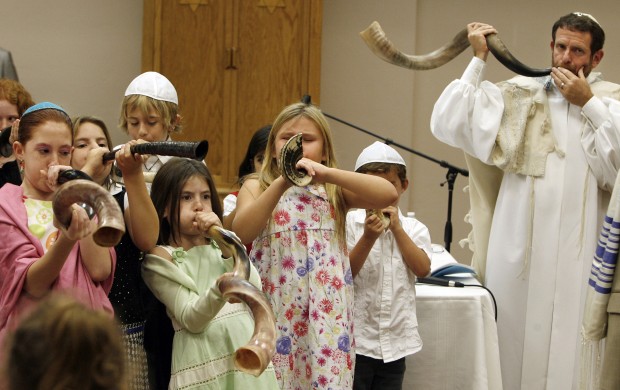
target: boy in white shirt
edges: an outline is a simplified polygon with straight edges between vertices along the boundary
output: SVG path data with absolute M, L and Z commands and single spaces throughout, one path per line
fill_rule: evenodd
M 398 152 L 386 144 L 376 142 L 363 150 L 356 162 L 355 171 L 382 177 L 391 182 L 399 192 L 399 197 L 394 204 L 382 210 L 369 210 L 357 209 L 347 214 L 347 242 L 354 281 L 355 303 L 354 317 L 355 321 L 354 333 L 356 349 L 356 362 L 353 390 L 379 389 L 384 390 L 401 389 L 405 371 L 405 356 L 421 351 L 422 343 L 419 335 L 415 307 L 415 278 L 427 276 L 430 272 L 431 239 L 427 227 L 414 218 L 405 217 L 397 206 L 400 196 L 408 187 L 409 182 L 406 176 L 406 164 Z

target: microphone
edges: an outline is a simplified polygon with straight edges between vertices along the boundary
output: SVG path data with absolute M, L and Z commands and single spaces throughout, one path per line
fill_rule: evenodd
M 311 104 L 311 96 L 309 95 L 304 95 L 301 100 L 302 103 L 309 105 Z
M 430 276 L 432 277 L 418 278 L 417 279 L 417 283 L 421 283 L 426 284 L 443 286 L 450 287 L 461 287 L 461 288 L 465 286 L 463 283 L 451 280 L 441 279 L 443 278 L 434 277 Z

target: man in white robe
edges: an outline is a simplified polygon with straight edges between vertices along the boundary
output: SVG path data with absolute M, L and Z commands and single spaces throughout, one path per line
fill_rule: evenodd
M 565 390 L 578 388 L 580 372 L 580 328 L 587 283 L 598 234 L 620 163 L 620 85 L 602 81 L 599 74 L 591 72 L 603 58 L 604 33 L 599 24 L 589 14 L 573 13 L 559 19 L 554 26 L 551 44 L 553 66 L 551 76 L 536 79 L 519 76 L 496 85 L 483 80 L 488 51 L 485 36 L 496 31 L 493 27 L 482 23 L 468 24 L 469 40 L 474 51 L 474 57 L 461 78 L 448 85 L 434 106 L 431 122 L 432 132 L 439 140 L 466 152 L 470 169 L 470 185 L 475 185 L 471 194 L 474 257 L 485 276 L 485 284 L 496 296 L 498 307 L 498 328 L 502 377 L 505 390 Z M 489 184 L 497 180 L 497 189 Z

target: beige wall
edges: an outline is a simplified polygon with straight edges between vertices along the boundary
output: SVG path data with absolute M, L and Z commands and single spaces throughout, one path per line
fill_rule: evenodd
M 109 0 L 103 1 L 83 0 L 42 1 L 22 0 L 2 0 L 3 21 L 0 25 L 0 47 L 11 51 L 20 81 L 29 91 L 36 102 L 49 101 L 60 104 L 72 115 L 93 115 L 101 117 L 107 125 L 116 143 L 124 142 L 127 138 L 117 127 L 119 111 L 125 89 L 131 80 L 140 73 L 142 33 L 142 0 Z
M 425 0 L 325 0 L 324 5 L 321 105 L 325 112 L 440 160 L 465 168 L 461 153 L 436 141 L 428 129 L 432 106 L 444 87 L 453 79 L 459 77 L 470 57 L 467 51 L 445 67 L 431 71 L 415 72 L 389 65 L 375 57 L 357 35 L 374 20 L 379 21 L 390 39 L 405 52 L 412 54 L 426 53 L 443 45 L 471 20 L 484 21 L 495 25 L 505 43 L 521 61 L 534 67 L 546 67 L 549 63 L 550 28 L 557 17 L 575 10 L 594 14 L 607 32 L 607 53 L 600 67 L 608 80 L 620 82 L 619 69 L 613 64 L 620 64 L 620 26 L 615 22 L 620 10 L 620 2 L 613 0 L 581 2 L 565 0 L 535 1 Z M 127 139 L 117 128 L 118 112 L 124 88 L 140 71 L 142 15 L 142 0 L 67 0 L 52 2 L 25 0 L 2 0 L 3 22 L 0 26 L 0 46 L 12 52 L 20 79 L 37 101 L 51 100 L 62 105 L 73 115 L 90 114 L 102 117 L 112 131 L 116 144 Z M 411 211 L 430 228 L 434 243 L 444 243 L 443 230 L 446 219 L 448 190 L 439 184 L 445 180 L 446 170 L 429 161 L 400 149 L 409 166 L 411 186 L 401 201 L 402 210 Z M 331 120 L 333 126 L 338 156 L 342 167 L 352 169 L 358 153 L 375 138 Z M 469 262 L 469 252 L 456 244 L 470 230 L 462 220 L 468 208 L 467 194 L 462 191 L 467 182 L 466 178 L 458 176 L 454 193 L 452 252 L 459 261 Z M 490 59 L 488 79 L 497 81 L 511 76 L 495 59 Z

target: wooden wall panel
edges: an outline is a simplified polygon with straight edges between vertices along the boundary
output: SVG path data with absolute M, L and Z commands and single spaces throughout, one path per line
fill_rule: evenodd
M 170 79 L 177 89 L 184 126 L 184 134 L 175 138 L 182 140 L 207 139 L 211 145 L 206 161 L 224 192 L 234 186 L 239 163 L 255 130 L 271 122 L 284 106 L 301 99 L 304 94 L 313 94 L 318 99 L 320 81 L 322 2 L 318 0 L 301 1 L 295 0 L 180 0 L 176 1 L 144 0 L 143 71 L 152 70 L 160 72 Z

